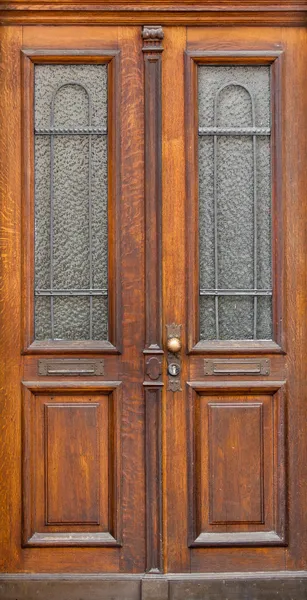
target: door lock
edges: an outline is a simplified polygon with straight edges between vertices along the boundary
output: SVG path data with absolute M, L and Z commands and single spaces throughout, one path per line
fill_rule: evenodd
M 168 386 L 168 390 L 174 392 L 181 391 L 181 383 L 180 379 L 181 367 L 181 358 L 179 354 L 182 348 L 181 333 L 182 335 L 182 326 L 174 323 L 166 325 L 167 333 L 166 343 L 167 351 L 167 360 Z
M 170 363 L 168 366 L 168 372 L 170 376 L 174 377 L 178 376 L 181 370 L 181 368 L 179 364 L 174 363 Z

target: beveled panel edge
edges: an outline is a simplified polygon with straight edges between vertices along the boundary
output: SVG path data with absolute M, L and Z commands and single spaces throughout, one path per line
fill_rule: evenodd
M 29 381 L 23 380 L 21 383 L 24 388 L 32 392 L 50 393 L 57 392 L 79 392 L 84 393 L 88 391 L 91 392 L 108 392 L 110 393 L 122 385 L 122 381 L 86 381 L 82 380 L 78 381 Z
M 283 388 L 286 384 L 286 380 L 274 381 L 267 380 L 263 381 L 188 381 L 186 385 L 197 392 L 209 392 L 212 394 L 217 393 L 221 394 L 222 393 L 234 392 L 266 394 L 267 393 L 274 393 Z
M 115 539 L 109 532 L 101 532 L 97 533 L 93 532 L 89 533 L 85 533 L 79 532 L 81 533 L 34 533 L 23 545 L 23 547 L 69 547 L 120 547 L 123 545 Z
M 211 533 L 201 533 L 193 542 L 188 545 L 192 548 L 203 547 L 224 547 L 231 546 L 229 547 L 268 546 L 282 546 L 287 545 L 284 539 L 278 535 L 275 531 L 263 531 L 259 532 L 247 532 L 217 533 L 209 532 Z

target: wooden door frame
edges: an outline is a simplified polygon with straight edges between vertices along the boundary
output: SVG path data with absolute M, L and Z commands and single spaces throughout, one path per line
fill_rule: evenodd
M 185 573 L 173 575 L 162 573 L 162 548 L 161 544 L 162 520 L 161 440 L 162 436 L 161 407 L 161 375 L 159 368 L 163 353 L 162 339 L 163 333 L 159 330 L 160 316 L 159 310 L 154 324 L 149 318 L 144 356 L 147 374 L 145 378 L 146 417 L 147 465 L 146 469 L 147 485 L 147 553 L 149 574 L 131 575 L 64 575 L 0 574 L 0 596 L 6 598 L 13 593 L 22 600 L 30 600 L 38 591 L 47 600 L 52 599 L 55 592 L 59 599 L 68 597 L 77 590 L 90 595 L 94 599 L 107 599 L 111 593 L 114 598 L 154 600 L 173 598 L 198 598 L 209 592 L 212 599 L 224 599 L 229 593 L 243 594 L 252 588 L 263 599 L 272 598 L 275 593 L 282 593 L 284 600 L 294 594 L 297 599 L 305 598 L 307 587 L 307 571 L 285 571 L 245 574 L 218 573 L 205 575 Z M 163 26 L 235 26 L 305 27 L 307 23 L 307 1 L 286 2 L 281 8 L 280 2 L 265 0 L 245 0 L 213 2 L 205 1 L 197 3 L 182 0 L 176 6 L 170 2 L 111 2 L 107 4 L 99 1 L 73 0 L 54 1 L 50 0 L 16 0 L 3 2 L 0 11 L 0 23 L 9 38 L 13 29 L 12 44 L 22 40 L 22 27 L 32 25 L 133 25 L 141 27 L 145 25 L 154 29 L 156 22 Z M 160 157 L 161 145 L 159 117 L 162 106 L 159 97 L 154 107 L 153 121 L 147 120 L 147 142 L 153 144 L 153 154 L 147 155 L 147 175 L 153 189 L 159 190 L 161 183 L 161 166 Z M 160 86 L 161 37 L 154 49 L 145 43 L 145 64 L 150 55 L 155 56 L 153 70 L 148 69 L 145 79 L 145 102 L 149 100 L 155 86 Z M 147 243 L 153 245 L 159 257 L 161 196 L 153 194 L 149 185 L 146 204 L 148 215 L 157 215 L 156 227 Z M 148 290 L 161 281 L 161 264 L 159 260 L 155 268 L 156 280 L 147 279 Z M 147 273 L 152 273 L 154 264 L 147 262 Z M 13 66 L 7 78 L 7 84 L 14 77 Z M 152 131 L 153 122 L 158 123 L 158 128 Z M 153 169 L 151 163 L 153 156 L 156 161 Z M 8 128 L 5 128 L 6 140 L 8 139 Z M 152 310 L 155 302 L 146 311 Z

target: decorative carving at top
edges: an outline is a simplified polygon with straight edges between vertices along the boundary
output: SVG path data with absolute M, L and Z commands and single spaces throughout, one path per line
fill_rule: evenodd
M 168 339 L 174 337 L 181 338 L 182 329 L 182 325 L 179 325 L 175 323 L 170 324 L 166 325 L 167 333 L 167 337 Z
M 143 51 L 152 51 L 152 50 L 161 52 L 163 48 L 162 47 L 161 43 L 164 37 L 164 33 L 162 27 L 154 25 L 156 26 L 144 26 L 142 32 L 142 36 L 144 43 Z

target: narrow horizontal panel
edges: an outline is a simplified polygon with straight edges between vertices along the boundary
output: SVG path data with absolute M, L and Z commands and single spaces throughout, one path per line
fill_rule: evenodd
M 270 360 L 266 359 L 204 359 L 204 375 L 257 375 L 269 375 L 270 371 Z
M 52 376 L 58 375 L 62 376 L 75 375 L 104 375 L 104 360 L 76 359 L 42 359 L 38 361 L 38 374 L 45 376 L 49 375 Z

